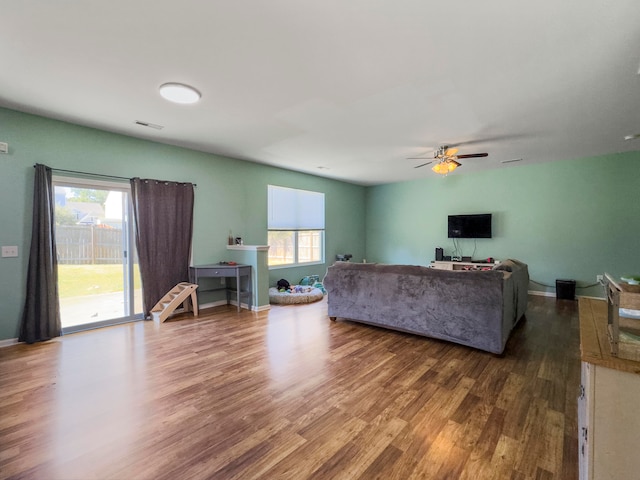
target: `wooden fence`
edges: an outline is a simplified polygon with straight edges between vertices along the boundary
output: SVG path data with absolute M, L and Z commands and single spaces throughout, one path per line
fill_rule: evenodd
M 118 264 L 123 262 L 123 234 L 122 229 L 114 228 L 105 228 L 97 226 L 73 225 L 56 225 L 56 239 L 58 260 L 58 264 Z

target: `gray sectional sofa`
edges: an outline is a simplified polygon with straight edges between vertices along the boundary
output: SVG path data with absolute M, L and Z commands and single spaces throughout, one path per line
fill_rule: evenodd
M 421 266 L 370 264 L 338 262 L 328 268 L 324 281 L 328 294 L 328 315 L 334 321 L 337 317 L 453 342 L 498 354 L 503 352 L 511 331 L 526 311 L 529 277 L 527 265 L 516 260 L 507 260 L 488 271 L 446 271 Z

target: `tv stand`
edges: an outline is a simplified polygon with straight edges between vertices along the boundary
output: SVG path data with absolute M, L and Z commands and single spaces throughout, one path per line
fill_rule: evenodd
M 429 268 L 433 268 L 443 270 L 449 270 L 453 271 L 458 270 L 489 270 L 500 262 L 490 263 L 481 263 L 461 261 L 432 261 Z

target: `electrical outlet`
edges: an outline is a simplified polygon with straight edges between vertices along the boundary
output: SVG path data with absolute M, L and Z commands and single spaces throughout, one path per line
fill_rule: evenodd
M 596 278 L 597 282 L 602 283 L 603 281 L 603 275 L 596 275 Z
M 1 256 L 4 257 L 18 257 L 18 247 L 16 246 L 2 246 L 1 251 Z

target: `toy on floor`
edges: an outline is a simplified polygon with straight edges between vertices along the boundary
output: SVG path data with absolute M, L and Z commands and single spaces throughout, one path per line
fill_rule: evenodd
M 290 283 L 285 279 L 279 279 L 277 283 L 277 290 L 280 292 L 285 292 L 289 291 L 290 287 Z

